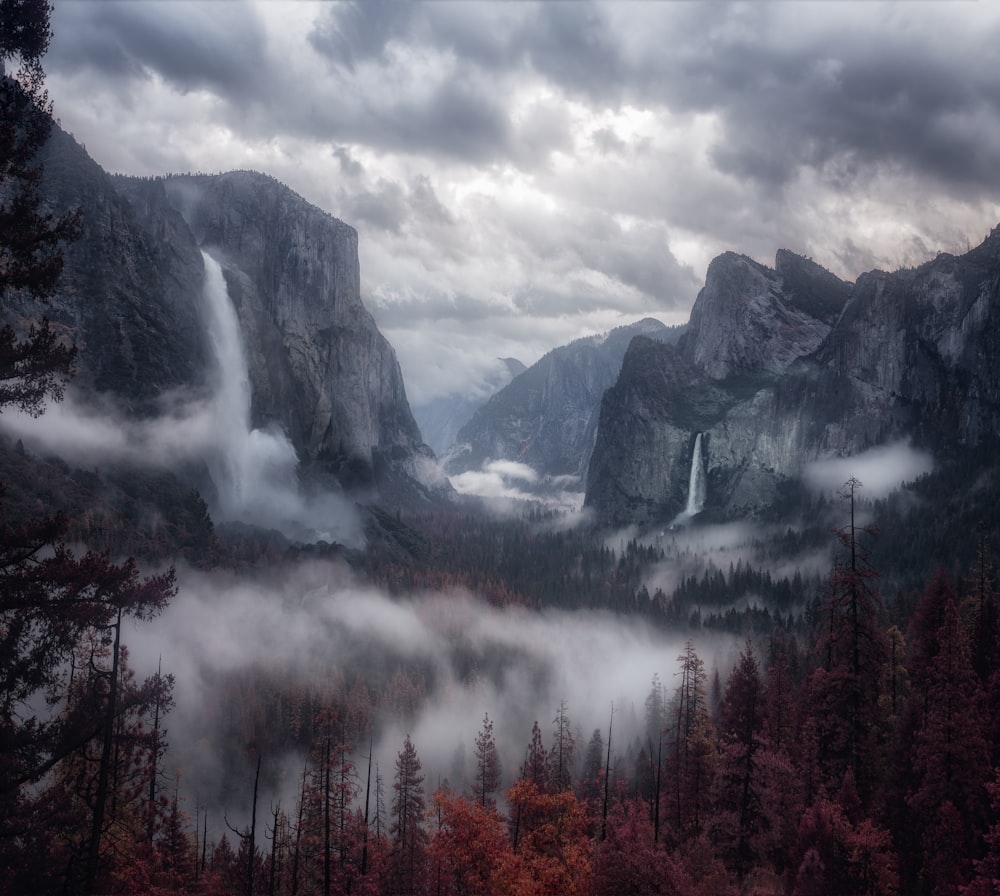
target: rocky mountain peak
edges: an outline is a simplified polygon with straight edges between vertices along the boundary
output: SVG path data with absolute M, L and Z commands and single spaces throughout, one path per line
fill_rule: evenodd
M 588 478 L 586 502 L 603 520 L 617 524 L 670 521 L 685 505 L 696 437 L 706 474 L 705 512 L 720 517 L 750 516 L 769 512 L 788 490 L 798 488 L 806 465 L 907 441 L 947 455 L 994 446 L 1000 434 L 1000 237 L 998 228 L 978 247 L 961 256 L 943 254 L 915 269 L 863 274 L 852 287 L 809 260 L 785 251 L 778 253 L 774 270 L 731 252 L 713 261 L 677 354 L 637 339 L 625 359 L 618 382 L 605 396 Z
M 358 488 L 374 498 L 407 492 L 423 501 L 417 470 L 430 456 L 410 411 L 396 355 L 361 302 L 357 232 L 271 177 L 255 172 L 138 178 L 107 175 L 70 136 L 55 127 L 44 152 L 43 198 L 53 210 L 81 207 L 84 226 L 83 238 L 68 246 L 61 287 L 47 308 L 9 306 L 1 319 L 49 317 L 82 347 L 74 389 L 81 398 L 106 396 L 110 404 L 131 415 L 158 415 L 165 394 L 203 399 L 215 386 L 213 341 L 207 337 L 206 265 L 201 249 L 222 267 L 226 296 L 237 316 L 250 389 L 249 425 L 255 430 L 279 431 L 292 443 L 302 471 L 333 487 Z
M 796 254 L 786 249 L 779 249 L 776 255 L 775 270 L 782 282 L 782 292 L 789 304 L 832 326 L 840 315 L 851 293 L 852 284 L 841 279 L 810 259 Z
M 478 468 L 489 460 L 517 460 L 547 474 L 581 476 L 585 474 L 593 447 L 601 398 L 618 376 L 625 353 L 634 338 L 648 337 L 670 342 L 677 333 L 655 319 L 648 318 L 601 335 L 586 337 L 552 350 L 495 394 L 458 432 L 455 445 L 446 458 L 450 475 Z
M 771 269 L 746 256 L 728 252 L 715 258 L 708 268 L 705 286 L 700 292 L 693 307 L 688 331 L 682 338 L 680 345 L 685 358 L 713 379 L 721 380 L 734 375 L 761 373 L 782 373 L 795 360 L 816 350 L 827 335 L 846 301 L 850 286 L 809 260 L 782 249 L 777 256 L 775 269 Z

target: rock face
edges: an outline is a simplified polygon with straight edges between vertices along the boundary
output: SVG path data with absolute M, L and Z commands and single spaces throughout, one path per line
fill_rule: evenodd
M 783 250 L 778 253 L 774 271 L 744 256 L 727 253 L 716 258 L 709 267 L 705 284 L 692 311 L 689 328 L 681 342 L 684 357 L 713 379 L 721 379 L 734 374 L 767 372 L 780 374 L 796 359 L 814 351 L 828 334 L 848 297 L 850 286 L 810 261 Z
M 413 405 L 412 409 L 426 443 L 439 455 L 444 455 L 456 441 L 459 431 L 472 417 L 488 397 L 477 398 L 464 395 L 449 395 L 434 399 L 423 405 Z M 500 358 L 495 378 L 491 378 L 487 387 L 489 396 L 498 391 L 527 369 L 522 362 L 514 358 Z
M 586 472 L 593 447 L 601 399 L 606 389 L 616 381 L 629 342 L 636 336 L 662 340 L 676 339 L 678 332 L 653 319 L 645 319 L 634 324 L 614 330 L 604 337 L 585 338 L 553 350 L 514 379 L 481 407 L 458 433 L 455 445 L 446 457 L 446 470 L 452 474 L 479 468 L 489 460 L 513 460 L 527 464 L 539 472 L 553 476 L 567 475 L 580 476 Z
M 809 261 L 782 250 L 773 271 L 741 256 L 726 254 L 713 261 L 677 350 L 636 339 L 625 358 L 618 381 L 605 397 L 587 483 L 586 503 L 607 523 L 671 521 L 685 506 L 694 439 L 700 431 L 708 478 L 707 510 L 724 517 L 755 515 L 772 508 L 786 486 L 797 482 L 806 463 L 827 457 L 847 456 L 906 437 L 932 450 L 955 445 L 975 446 L 1000 436 L 1000 294 L 1000 228 L 962 258 L 944 255 L 912 271 L 865 273 L 854 285 L 846 284 Z
M 256 428 L 278 423 L 288 435 L 302 460 L 320 471 L 332 473 L 347 487 L 369 484 L 377 471 L 420 451 L 421 438 L 407 402 L 401 372 L 393 350 L 361 302 L 357 236 L 355 229 L 314 207 L 276 180 L 254 172 L 234 172 L 223 175 L 171 177 L 162 182 L 167 198 L 188 223 L 197 243 L 220 262 L 243 329 L 252 391 L 251 422 Z
M 144 232 L 128 199 L 117 192 L 114 181 L 66 134 L 55 126 L 41 158 L 44 166 L 43 193 L 56 213 L 80 206 L 84 212 L 83 238 L 65 247 L 65 268 L 57 293 L 47 305 L 8 296 L 3 314 L 13 322 L 47 317 L 73 337 L 80 350 L 75 387 L 82 392 L 111 394 L 124 410 L 141 416 L 155 413 L 160 398 L 174 388 L 204 385 L 203 373 L 208 365 L 209 347 L 203 333 L 200 299 L 203 280 L 202 261 L 197 245 L 178 213 L 162 215 L 157 234 Z
M 251 172 L 147 179 L 110 177 L 69 137 L 55 128 L 44 158 L 46 196 L 56 209 L 81 206 L 86 235 L 66 251 L 66 268 L 59 294 L 48 308 L 27 304 L 6 309 L 10 319 L 36 319 L 44 313 L 68 331 L 80 347 L 80 369 L 74 385 L 81 394 L 106 393 L 129 414 L 153 415 L 169 390 L 206 391 L 213 353 L 205 332 L 203 248 L 221 263 L 242 330 L 251 386 L 252 426 L 282 428 L 294 446 L 304 471 L 325 484 L 421 500 L 427 496 L 418 479 L 418 468 L 429 454 L 407 404 L 401 373 L 393 350 L 361 303 L 356 230 L 316 208 L 272 178 Z

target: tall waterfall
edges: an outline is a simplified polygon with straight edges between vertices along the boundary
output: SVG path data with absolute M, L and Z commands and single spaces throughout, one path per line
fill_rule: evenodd
M 208 332 L 215 351 L 217 383 L 213 402 L 214 418 L 213 422 L 215 450 L 206 461 L 218 492 L 221 515 L 225 518 L 274 525 L 290 514 L 294 514 L 297 502 L 296 471 L 298 459 L 294 448 L 283 432 L 250 429 L 251 391 L 239 320 L 230 300 L 221 265 L 203 250 L 205 273 L 204 293 L 208 314 Z
M 707 486 L 705 463 L 702 451 L 702 433 L 696 435 L 692 456 L 689 480 L 689 491 L 687 504 L 684 514 L 689 517 L 696 515 L 703 510 L 706 498 Z

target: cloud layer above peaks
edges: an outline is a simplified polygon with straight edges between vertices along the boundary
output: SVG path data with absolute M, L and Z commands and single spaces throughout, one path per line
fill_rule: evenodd
M 649 315 L 683 323 L 712 256 L 730 248 L 771 264 L 778 247 L 797 251 L 850 279 L 873 267 L 892 269 L 976 244 L 1000 218 L 1000 68 L 991 62 L 1000 34 L 1000 9 L 989 3 L 877 2 L 794 3 L 462 2 L 119 2 L 78 0 L 55 5 L 53 44 L 46 63 L 56 115 L 106 169 L 137 174 L 255 168 L 283 180 L 306 198 L 359 229 L 365 301 L 399 354 L 411 400 L 418 404 L 482 380 L 498 355 L 532 363 L 551 347 Z

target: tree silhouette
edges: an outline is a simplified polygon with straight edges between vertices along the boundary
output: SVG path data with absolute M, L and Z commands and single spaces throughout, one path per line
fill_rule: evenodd
M 857 523 L 857 493 L 862 484 L 852 477 L 839 493 L 849 506 L 849 524 L 836 532 L 841 549 L 830 578 L 828 593 L 822 607 L 823 631 L 818 640 L 816 650 L 823 667 L 814 673 L 809 682 L 811 696 L 808 711 L 815 735 L 818 768 L 828 784 L 838 786 L 845 772 L 850 768 L 860 790 L 867 795 L 879 775 L 877 764 L 877 743 L 881 726 L 879 703 L 882 668 L 887 652 L 885 636 L 881 628 L 881 599 L 873 584 L 879 574 L 872 564 L 868 541 L 878 533 L 874 527 Z
M 390 828 L 392 844 L 389 860 L 389 878 L 390 892 L 394 894 L 411 894 L 419 891 L 424 872 L 428 837 L 424 822 L 426 806 L 423 784 L 424 780 L 421 764 L 409 734 L 397 758 L 393 788 L 395 793 L 392 804 L 392 822 Z
M 15 60 L 18 67 L 12 75 L 0 74 L 0 300 L 7 301 L 15 292 L 46 301 L 54 291 L 63 266 L 62 244 L 81 235 L 79 210 L 57 218 L 44 210 L 40 189 L 42 169 L 37 157 L 52 128 L 51 107 L 44 86 L 44 71 L 40 60 L 49 46 L 51 4 L 46 0 L 1 0 L 0 5 L 0 71 Z M 19 334 L 9 325 L 0 328 L 0 404 L 14 404 L 34 415 L 40 413 L 45 396 L 58 399 L 72 371 L 75 349 L 64 346 L 46 320 Z
M 670 753 L 665 762 L 664 774 L 666 793 L 667 819 L 673 825 L 675 837 L 684 839 L 700 833 L 702 824 L 706 819 L 707 802 L 716 760 L 715 733 L 709 715 L 706 697 L 706 675 L 703 662 L 698 655 L 692 641 L 688 639 L 683 653 L 677 658 L 681 662 L 680 681 L 670 712 Z
M 483 721 L 483 725 L 475 740 L 476 771 L 475 776 L 475 799 L 484 808 L 493 808 L 496 804 L 494 795 L 500 786 L 501 770 L 500 761 L 493 732 L 493 723 L 486 714 Z
M 713 815 L 716 842 L 730 851 L 738 879 L 742 881 L 750 869 L 753 857 L 752 837 L 761 826 L 762 806 L 762 777 L 758 768 L 757 758 L 764 745 L 762 741 L 764 686 L 752 645 L 749 640 L 729 677 L 720 707 L 721 752 L 716 789 L 720 792 Z
M 561 700 L 557 715 L 553 721 L 554 726 L 553 743 L 549 755 L 549 781 L 551 788 L 557 791 L 569 789 L 572 785 L 572 770 L 575 751 L 575 741 L 570 726 L 566 702 Z

